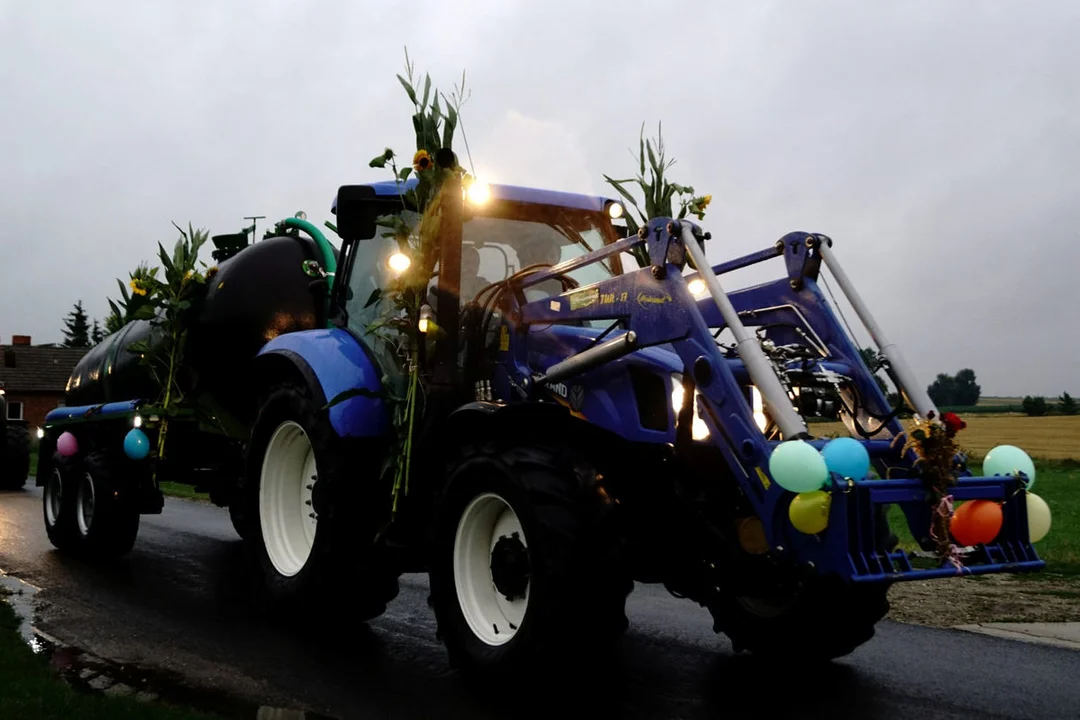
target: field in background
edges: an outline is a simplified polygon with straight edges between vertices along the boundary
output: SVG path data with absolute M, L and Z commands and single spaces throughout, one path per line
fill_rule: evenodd
M 968 426 L 957 436 L 960 442 L 973 458 L 980 458 L 996 445 L 1010 444 L 1021 448 L 1033 458 L 1049 460 L 1080 460 L 1080 416 L 1054 416 L 1032 417 L 1020 415 L 979 415 L 975 416 L 962 416 Z M 815 435 L 822 437 L 851 435 L 841 422 L 828 423 L 814 423 L 811 429 Z

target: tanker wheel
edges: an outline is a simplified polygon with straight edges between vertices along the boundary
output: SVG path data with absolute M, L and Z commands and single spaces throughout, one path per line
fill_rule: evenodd
M 78 547 L 80 543 L 75 512 L 79 473 L 78 462 L 54 453 L 52 465 L 53 470 L 43 483 L 43 518 L 47 535 L 53 546 L 62 551 L 71 551 Z
M 241 488 L 243 507 L 233 517 L 253 553 L 271 600 L 287 606 L 317 598 L 322 609 L 346 609 L 350 619 L 366 620 L 381 615 L 398 591 L 398 575 L 379 561 L 372 549 L 376 528 L 372 513 L 377 498 L 365 498 L 362 490 L 375 488 L 374 480 L 357 473 L 357 465 L 365 459 L 346 455 L 328 418 L 304 389 L 287 383 L 270 390 L 261 405 L 248 447 L 245 474 Z M 328 499 L 328 484 L 334 484 L 333 499 Z
M 613 642 L 626 628 L 625 600 L 634 583 L 607 556 L 601 526 L 604 510 L 587 481 L 591 475 L 550 451 L 537 447 L 518 447 L 500 451 L 490 447 L 471 450 L 453 468 L 437 512 L 430 583 L 439 632 L 453 666 L 482 675 L 531 677 L 533 671 L 566 666 L 568 647 L 578 659 L 610 650 Z
M 27 426 L 7 424 L 4 429 L 4 447 L 0 454 L 0 490 L 17 490 L 23 487 L 29 475 L 30 461 L 30 435 Z
M 846 584 L 838 579 L 817 578 L 802 586 L 798 591 L 772 596 L 743 596 L 727 595 L 710 608 L 715 622 L 715 630 L 724 632 L 730 639 L 736 652 L 749 651 L 753 654 L 784 662 L 824 662 L 849 654 L 874 637 L 876 624 L 888 613 L 887 584 Z
M 74 490 L 74 514 L 78 554 L 94 559 L 110 559 L 125 555 L 133 548 L 139 530 L 140 515 L 136 488 L 124 480 L 124 468 L 116 454 L 98 451 L 84 458 L 80 473 L 75 475 L 75 482 L 68 486 Z

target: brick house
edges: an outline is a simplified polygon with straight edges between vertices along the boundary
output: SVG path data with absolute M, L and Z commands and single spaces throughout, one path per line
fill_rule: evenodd
M 69 348 L 50 345 L 32 345 L 30 336 L 12 336 L 12 345 L 0 345 L 0 380 L 8 401 L 8 414 L 10 418 L 27 420 L 31 428 L 42 425 L 46 413 L 63 404 L 66 385 L 70 375 L 79 360 L 88 352 L 89 348 Z

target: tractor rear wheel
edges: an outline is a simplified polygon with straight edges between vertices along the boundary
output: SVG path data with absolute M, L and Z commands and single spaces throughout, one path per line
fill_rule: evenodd
M 339 601 L 352 619 L 365 620 L 381 615 L 398 592 L 398 574 L 374 554 L 375 518 L 374 478 L 364 476 L 359 463 L 371 458 L 354 457 L 345 452 L 326 414 L 304 388 L 283 383 L 270 391 L 260 407 L 247 450 L 247 462 L 241 490 L 242 507 L 230 512 L 236 528 L 253 552 L 268 592 L 275 601 L 287 604 L 317 600 L 324 609 Z
M 566 665 L 568 647 L 574 656 L 605 648 L 626 629 L 625 598 L 634 585 L 608 554 L 601 521 L 607 508 L 598 498 L 592 471 L 563 454 L 545 448 L 520 446 L 507 449 L 489 447 L 469 449 L 452 469 L 437 512 L 430 583 L 439 632 L 454 666 L 485 675 L 523 676 L 531 670 Z
M 17 490 L 24 486 L 29 474 L 30 460 L 30 437 L 28 428 L 24 425 L 8 423 L 4 428 L 4 446 L 0 453 L 0 490 Z
M 769 597 L 726 596 L 711 608 L 717 632 L 723 632 L 729 637 L 736 652 L 747 650 L 754 654 L 786 662 L 823 662 L 849 654 L 875 636 L 875 626 L 889 611 L 888 586 L 879 584 L 844 584 L 841 580 L 815 579 L 802 587 L 798 593 Z

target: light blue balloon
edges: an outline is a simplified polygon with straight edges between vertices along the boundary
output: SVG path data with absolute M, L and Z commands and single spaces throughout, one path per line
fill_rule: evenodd
M 831 439 L 823 448 L 821 453 L 829 470 L 838 474 L 842 477 L 859 481 L 863 480 L 868 476 L 870 467 L 870 457 L 864 445 L 853 438 L 847 437 Z
M 150 443 L 148 438 L 144 432 L 138 428 L 133 428 L 127 434 L 124 439 L 124 450 L 126 455 L 133 460 L 141 460 L 147 457 L 150 450 Z
M 1018 471 L 1027 475 L 1027 488 L 1033 487 L 1036 473 L 1034 465 L 1030 457 L 1020 448 L 1010 445 L 1001 445 L 992 449 L 985 457 L 983 465 L 983 476 L 1001 476 L 1016 475 Z
M 775 481 L 786 490 L 796 493 L 807 492 L 819 489 L 827 482 L 829 475 L 825 460 L 813 446 L 802 440 L 781 442 L 773 451 L 769 459 L 769 471 Z

